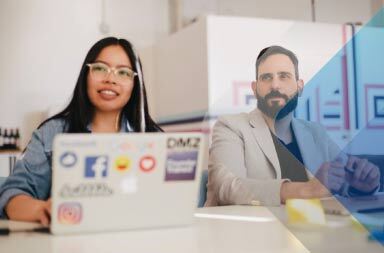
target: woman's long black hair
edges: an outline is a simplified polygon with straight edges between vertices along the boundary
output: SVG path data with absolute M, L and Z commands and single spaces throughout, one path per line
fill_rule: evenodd
M 72 133 L 84 133 L 88 132 L 87 127 L 92 120 L 94 113 L 94 108 L 88 96 L 87 89 L 87 78 L 89 69 L 86 64 L 94 62 L 101 51 L 106 47 L 113 45 L 118 45 L 122 47 L 130 59 L 133 71 L 137 72 L 135 61 L 136 60 L 134 51 L 130 42 L 124 39 L 120 39 L 113 37 L 107 37 L 99 41 L 89 50 L 83 63 L 81 69 L 74 91 L 72 99 L 66 108 L 62 111 L 44 121 L 40 126 L 41 126 L 46 122 L 53 119 L 64 119 L 66 123 L 65 132 Z M 141 119 L 140 110 L 140 84 L 137 75 L 134 79 L 134 86 L 129 101 L 122 109 L 122 113 L 129 122 L 130 125 L 135 132 L 139 132 Z M 162 131 L 160 127 L 155 123 L 149 114 L 148 109 L 145 85 L 143 89 L 145 124 L 146 122 L 146 132 L 153 132 Z

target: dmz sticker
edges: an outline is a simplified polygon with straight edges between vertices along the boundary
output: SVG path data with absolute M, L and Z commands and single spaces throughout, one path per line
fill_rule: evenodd
M 82 208 L 80 203 L 74 202 L 68 202 L 66 203 L 62 203 L 58 208 L 58 220 L 60 224 L 64 224 L 71 225 L 78 224 L 81 222 L 82 218 Z
M 63 167 L 68 168 L 72 167 L 76 164 L 77 160 L 77 157 L 75 153 L 71 152 L 64 152 L 60 157 L 60 163 Z
M 167 156 L 166 167 L 165 181 L 191 180 L 194 180 L 195 178 L 197 163 L 198 151 L 176 151 L 174 152 L 168 152 Z
M 108 157 L 104 155 L 100 156 L 92 156 L 86 157 L 85 164 L 85 177 L 88 178 L 103 178 L 107 177 L 108 165 Z
M 171 137 L 167 139 L 167 149 L 170 150 L 198 150 L 201 144 L 201 140 L 199 137 L 179 138 L 178 138 Z

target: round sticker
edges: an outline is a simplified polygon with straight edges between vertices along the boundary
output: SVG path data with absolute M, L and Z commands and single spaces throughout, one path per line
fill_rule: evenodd
M 139 164 L 140 169 L 144 172 L 150 172 L 154 169 L 156 165 L 156 161 L 154 157 L 149 155 L 141 158 Z
M 115 169 L 121 172 L 124 172 L 130 169 L 131 162 L 129 158 L 126 156 L 118 156 L 115 161 Z
M 77 156 L 72 152 L 64 152 L 60 157 L 60 164 L 65 167 L 67 168 L 71 167 L 75 165 L 77 161 Z

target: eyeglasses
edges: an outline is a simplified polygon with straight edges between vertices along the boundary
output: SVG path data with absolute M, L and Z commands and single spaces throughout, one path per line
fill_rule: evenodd
M 112 68 L 105 64 L 103 63 L 98 62 L 94 63 L 91 63 L 86 65 L 90 68 L 90 72 L 93 78 L 99 81 L 104 80 L 112 71 L 119 83 L 126 83 L 132 81 L 137 74 L 138 73 L 134 72 L 131 68 L 125 67 Z

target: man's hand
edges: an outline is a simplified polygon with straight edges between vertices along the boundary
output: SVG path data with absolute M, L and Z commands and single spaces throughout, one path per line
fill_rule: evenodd
M 339 192 L 341 189 L 346 180 L 345 177 L 346 173 L 344 169 L 344 166 L 342 162 L 337 160 L 338 161 L 323 163 L 315 175 L 316 179 L 326 188 L 331 192 Z
M 345 181 L 345 172 L 343 163 L 339 161 L 329 162 L 323 163 L 316 173 L 315 177 L 311 179 L 307 182 L 286 182 L 282 184 L 280 195 L 281 197 L 281 202 L 284 203 L 287 199 L 292 198 L 298 198 L 302 199 L 317 198 L 330 197 L 332 191 L 340 191 Z
M 379 168 L 365 159 L 361 159 L 350 155 L 346 167 L 352 172 L 347 172 L 346 179 L 350 186 L 357 190 L 368 193 L 373 191 L 379 186 L 380 182 L 380 172 Z
M 289 198 L 300 198 L 304 199 L 313 198 L 320 198 L 330 196 L 332 192 L 341 192 L 344 183 L 349 183 L 350 186 L 357 190 L 369 193 L 377 188 L 380 182 L 380 173 L 379 168 L 366 160 L 350 156 L 348 160 L 346 166 L 344 166 L 345 162 L 344 163 L 339 159 L 335 161 L 323 163 L 316 173 L 314 178 L 311 179 L 307 182 L 285 182 L 282 184 L 280 194 L 282 204 Z M 354 168 L 354 173 L 346 172 L 345 167 L 350 168 L 348 169 Z

